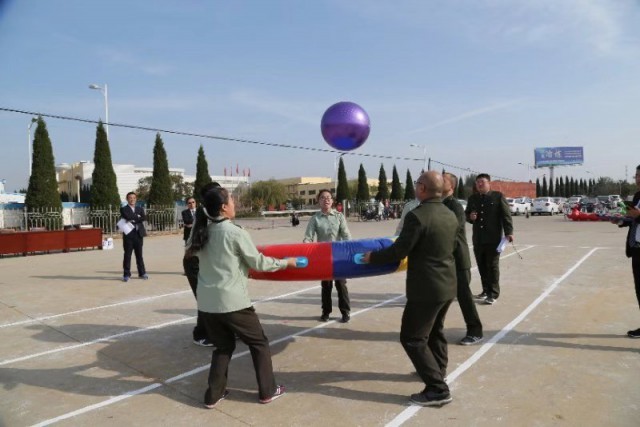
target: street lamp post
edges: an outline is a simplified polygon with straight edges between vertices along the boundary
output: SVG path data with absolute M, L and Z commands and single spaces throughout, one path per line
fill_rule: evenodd
M 28 161 L 29 169 L 28 167 L 29 173 L 29 177 L 31 176 L 32 170 L 31 139 L 31 129 L 33 124 L 37 122 L 37 118 L 31 118 L 31 120 L 28 126 Z
M 108 140 L 109 138 L 109 119 L 108 96 L 108 87 L 106 83 L 102 86 L 100 86 L 96 84 L 90 84 L 89 87 L 90 89 L 99 90 L 101 91 L 104 97 L 105 107 L 105 129 L 107 137 Z
M 423 172 L 426 172 L 427 170 L 427 149 L 426 145 L 412 144 L 409 145 L 412 147 L 422 148 L 423 150 L 423 155 L 424 161 L 423 168 Z
M 531 165 L 528 163 L 518 162 L 519 165 L 522 165 L 527 167 L 527 173 L 528 175 L 527 182 L 529 182 L 531 181 L 530 176 Z

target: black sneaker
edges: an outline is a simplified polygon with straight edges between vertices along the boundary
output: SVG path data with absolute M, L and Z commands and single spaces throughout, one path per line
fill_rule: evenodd
M 323 313 L 320 318 L 320 321 L 323 322 L 328 322 L 329 320 L 329 314 L 327 313 Z
M 474 295 L 474 299 L 479 300 L 485 300 L 487 298 L 487 294 L 484 292 L 481 293 L 476 295 Z
M 263 399 L 259 399 L 260 404 L 266 404 L 270 403 L 274 400 L 284 395 L 286 390 L 284 385 L 278 385 L 276 390 L 274 394 L 269 398 Z
M 213 347 L 214 345 L 213 343 L 206 338 L 205 338 L 197 340 L 195 338 L 193 342 L 196 346 L 197 345 L 205 347 Z
M 449 392 L 436 393 L 428 391 L 422 391 L 424 392 L 413 394 L 411 395 L 410 400 L 411 403 L 422 406 L 442 406 L 452 401 L 452 398 Z
M 627 332 L 627 336 L 631 338 L 640 338 L 640 328 L 637 328 L 639 329 L 629 331 Z
M 347 313 L 342 315 L 342 320 L 341 318 L 342 323 L 348 323 L 350 320 L 350 314 Z
M 229 395 L 229 391 L 227 390 L 226 389 L 222 396 L 219 399 L 212 403 L 207 403 L 205 402 L 204 406 L 209 409 L 213 409 L 219 402 L 223 400 Z
M 491 305 L 493 305 L 496 301 L 495 299 L 491 297 L 486 297 L 488 298 L 484 299 L 484 304 Z
M 470 335 L 466 335 L 459 343 L 461 345 L 467 345 L 465 346 L 477 344 L 483 340 L 483 337 L 474 336 Z

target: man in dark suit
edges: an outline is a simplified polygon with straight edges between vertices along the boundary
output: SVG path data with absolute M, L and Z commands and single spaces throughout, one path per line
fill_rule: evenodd
M 467 330 L 466 335 L 460 342 L 461 345 L 471 345 L 479 343 L 483 338 L 483 329 L 473 298 L 470 287 L 471 273 L 471 263 L 465 228 L 466 223 L 464 210 L 461 204 L 453 196 L 455 190 L 457 185 L 457 177 L 450 173 L 443 173 L 443 204 L 448 208 L 456 215 L 459 226 L 457 236 L 457 245 L 454 254 L 456 267 L 457 287 L 457 300 L 464 318 Z
M 189 197 L 186 201 L 187 205 L 187 209 L 183 210 L 181 213 L 184 226 L 183 229 L 183 239 L 186 244 L 192 229 L 195 221 L 196 209 L 197 205 L 194 197 Z
M 481 279 L 483 290 L 476 298 L 489 305 L 494 304 L 500 295 L 499 276 L 499 262 L 500 254 L 497 250 L 503 235 L 507 238 L 509 242 L 513 242 L 513 227 L 511 215 L 508 203 L 502 193 L 491 190 L 489 174 L 481 173 L 476 178 L 476 185 L 477 193 L 472 194 L 469 198 L 466 213 L 467 221 L 473 224 L 473 237 L 474 252 Z
M 128 204 L 120 208 L 121 217 L 132 225 L 133 229 L 127 234 L 123 234 L 123 244 L 124 250 L 123 269 L 124 271 L 122 281 L 127 282 L 131 276 L 131 258 L 132 252 L 135 252 L 136 262 L 139 277 L 145 280 L 148 280 L 143 258 L 143 239 L 146 234 L 144 223 L 146 216 L 143 208 L 136 206 L 137 196 L 134 192 L 129 192 L 126 196 Z
M 406 283 L 406 304 L 402 318 L 400 341 L 419 375 L 426 385 L 422 392 L 411 395 L 410 399 L 412 403 L 424 406 L 440 406 L 450 402 L 452 398 L 445 380 L 448 359 L 447 342 L 443 332 L 446 313 L 456 294 L 456 277 L 454 253 L 458 228 L 458 222 L 455 216 L 442 202 L 443 178 L 439 172 L 430 171 L 421 175 L 416 184 L 416 196 L 421 204 L 406 215 L 404 224 L 399 236 L 391 246 L 382 250 L 365 254 L 364 261 L 374 264 L 383 264 L 399 261 L 408 256 L 408 265 Z
M 640 191 L 635 193 L 632 203 L 634 207 L 627 207 L 626 216 L 632 220 L 618 224 L 621 226 L 630 226 L 627 235 L 625 248 L 626 256 L 632 259 L 632 270 L 634 279 L 636 296 L 640 306 Z M 640 328 L 626 332 L 629 338 L 640 338 Z M 638 165 L 635 174 L 636 187 L 640 188 L 640 165 Z

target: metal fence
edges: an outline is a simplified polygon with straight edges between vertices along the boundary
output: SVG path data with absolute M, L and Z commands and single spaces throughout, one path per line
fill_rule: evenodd
M 0 229 L 10 229 L 23 231 L 36 230 L 61 230 L 67 228 L 81 228 L 94 227 L 102 229 L 103 234 L 112 236 L 119 233 L 116 224 L 120 217 L 120 207 L 109 206 L 105 207 L 42 208 L 28 210 L 26 206 L 0 205 Z M 185 207 L 177 206 L 151 206 L 145 208 L 147 217 L 146 226 L 147 231 L 152 234 L 169 233 L 176 233 L 184 226 L 180 212 Z

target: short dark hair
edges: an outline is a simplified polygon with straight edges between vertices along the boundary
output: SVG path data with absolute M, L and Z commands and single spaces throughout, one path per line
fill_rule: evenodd
M 333 195 L 329 189 L 320 189 L 317 196 L 317 200 L 319 201 L 322 194 L 322 193 L 327 192 L 333 199 Z
M 476 180 L 484 178 L 488 180 L 489 181 L 491 181 L 491 178 L 489 174 L 485 173 L 480 173 L 482 174 L 477 175 Z
M 126 198 L 130 197 L 128 196 L 131 195 L 135 195 L 137 198 L 137 194 L 135 192 L 131 191 L 130 193 L 129 191 L 126 195 Z
M 203 200 L 205 196 L 205 195 L 210 189 L 215 188 L 221 188 L 221 185 L 218 183 L 214 181 L 211 182 L 206 184 L 200 189 L 200 195 Z

